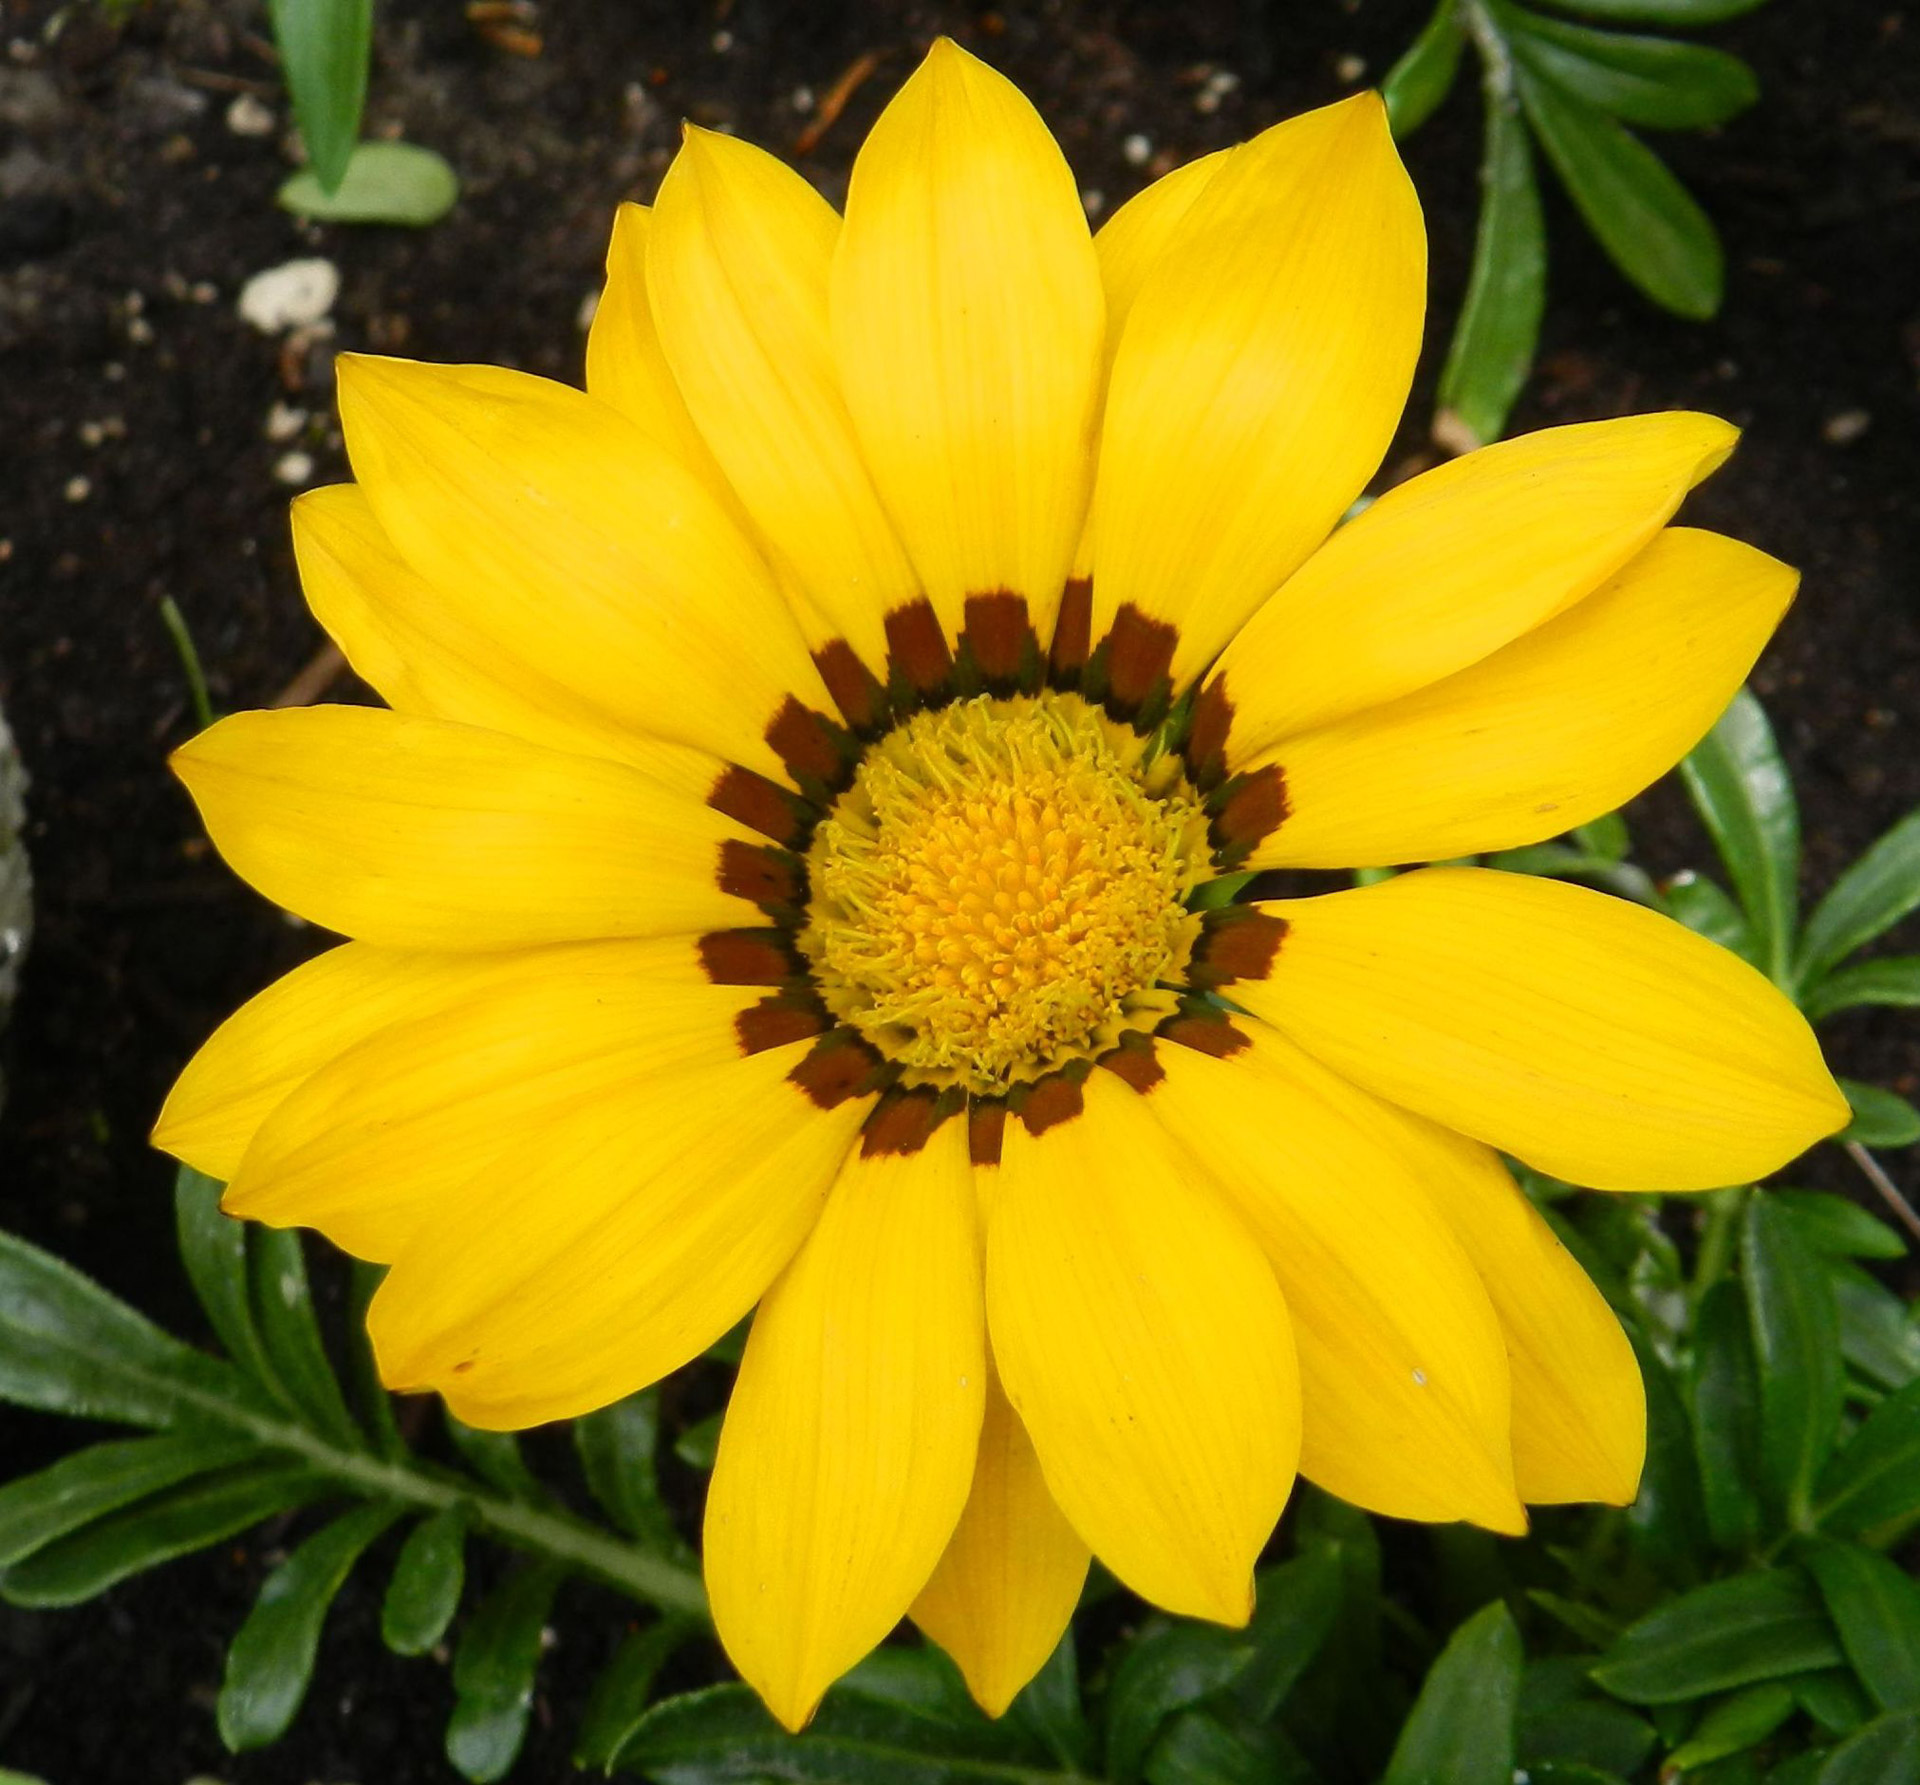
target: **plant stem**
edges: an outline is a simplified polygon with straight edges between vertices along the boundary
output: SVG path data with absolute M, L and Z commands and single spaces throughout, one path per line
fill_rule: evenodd
M 192 636 L 182 613 L 172 596 L 161 596 L 159 604 L 160 615 L 173 643 L 187 682 L 190 700 L 199 729 L 204 730 L 213 725 L 215 719 L 203 670 Z
M 1848 1154 L 1910 1233 L 1920 1240 L 1920 1216 L 1867 1148 L 1857 1141 L 1844 1141 L 1843 1146 Z
M 1713 1285 L 1725 1277 L 1730 1266 L 1735 1229 L 1751 1191 L 1751 1186 L 1735 1186 L 1711 1193 L 1706 1202 L 1706 1218 L 1696 1259 L 1691 1288 L 1691 1297 L 1696 1304 Z

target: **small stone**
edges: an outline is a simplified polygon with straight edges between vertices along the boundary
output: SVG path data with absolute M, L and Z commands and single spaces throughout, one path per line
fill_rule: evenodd
M 1097 188 L 1082 189 L 1080 196 L 1083 208 L 1090 219 L 1096 218 L 1104 211 L 1106 202 L 1104 191 Z
M 1129 134 L 1122 142 L 1122 157 L 1132 166 L 1144 166 L 1152 156 L 1153 146 L 1150 138 L 1140 133 Z
M 135 315 L 128 321 L 127 332 L 129 341 L 137 346 L 151 344 L 155 338 L 154 328 L 143 316 Z
M 576 326 L 583 335 L 591 329 L 604 294 L 601 289 L 597 288 L 584 295 L 576 314 Z
M 277 480 L 288 485 L 304 485 L 311 479 L 314 469 L 314 460 L 310 454 L 301 450 L 294 450 L 284 454 L 274 465 L 274 475 Z
M 1367 64 L 1364 58 L 1356 54 L 1349 53 L 1341 56 L 1336 60 L 1334 70 L 1337 78 L 1341 83 L 1349 85 L 1356 84 L 1363 78 L 1367 70 Z
M 1822 425 L 1821 436 L 1826 443 L 1838 446 L 1850 445 L 1863 437 L 1872 426 L 1872 415 L 1860 407 L 1839 412 L 1829 417 Z
M 257 138 L 270 136 L 277 127 L 277 115 L 258 98 L 248 93 L 242 93 L 233 99 L 226 112 L 226 125 L 230 132 L 240 137 Z
M 92 493 L 91 479 L 83 475 L 75 475 L 68 480 L 63 489 L 64 499 L 73 504 L 84 503 Z
M 722 54 L 728 53 L 734 47 L 734 37 L 731 31 L 723 29 L 715 32 L 711 40 L 713 50 L 717 53 Z
M 789 101 L 793 110 L 803 114 L 811 112 L 815 103 L 815 96 L 811 86 L 803 85 L 794 88 Z
M 193 283 L 188 294 L 193 302 L 200 305 L 212 304 L 218 297 L 218 288 L 212 281 L 201 280 Z
M 308 411 L 304 408 L 277 401 L 270 409 L 265 426 L 266 437 L 271 441 L 284 442 L 297 436 L 308 422 Z
M 315 324 L 327 315 L 339 293 L 339 271 L 331 261 L 317 257 L 292 260 L 254 275 L 242 289 L 237 305 L 241 317 L 263 333 L 274 334 Z

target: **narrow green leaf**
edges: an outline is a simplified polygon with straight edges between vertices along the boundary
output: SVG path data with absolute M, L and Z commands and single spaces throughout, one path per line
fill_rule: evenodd
M 1235 1700 L 1255 1722 L 1271 1722 L 1326 1642 L 1342 1607 L 1342 1570 L 1340 1558 L 1327 1546 L 1310 1550 L 1258 1574 L 1255 1614 L 1243 1634 L 1251 1652 L 1232 1689 Z
M 15 1563 L 63 1536 L 136 1501 L 188 1479 L 233 1464 L 252 1454 L 256 1446 L 246 1435 L 208 1428 L 91 1445 L 36 1473 L 0 1486 L 0 1569 Z
M 1810 1021 L 1819 1021 L 1842 1010 L 1866 1006 L 1920 1008 L 1920 956 L 1911 955 L 1871 960 L 1840 968 L 1819 980 L 1801 999 L 1802 1009 Z
M 1528 1665 L 1523 1675 L 1516 1733 L 1516 1768 L 1531 1775 L 1542 1765 L 1555 1763 L 1584 1766 L 1599 1772 L 1626 1775 L 1636 1774 L 1657 1745 L 1656 1733 L 1647 1720 L 1614 1700 L 1592 1696 L 1588 1675 L 1590 1663 L 1586 1658 L 1558 1657 Z
M 724 1413 L 715 1413 L 686 1428 L 676 1439 L 673 1447 L 675 1456 L 692 1468 L 705 1472 L 711 1470 L 714 1464 Z
M 1814 1520 L 1819 1529 L 1838 1537 L 1859 1536 L 1920 1517 L 1920 1379 L 1906 1385 L 1875 1406 L 1821 1475 L 1814 1506 Z
M 1544 223 L 1526 128 L 1509 97 L 1490 86 L 1486 97 L 1480 184 L 1481 204 L 1468 289 L 1440 379 L 1437 401 L 1475 442 L 1484 444 L 1499 438 L 1532 366 L 1545 301 L 1546 251 Z
M 1546 0 L 1559 10 L 1599 19 L 1680 27 L 1723 22 L 1758 8 L 1766 0 Z
M 177 1172 L 175 1182 L 176 1235 L 181 1258 L 195 1292 L 221 1346 L 244 1371 L 277 1399 L 287 1398 L 260 1339 L 250 1299 L 246 1223 L 221 1211 L 222 1184 L 184 1164 Z
M 1689 870 L 1676 874 L 1664 889 L 1667 913 L 1684 925 L 1754 965 L 1760 965 L 1760 948 L 1751 925 L 1737 903 L 1716 881 Z
M 1630 852 L 1631 842 L 1628 824 L 1623 814 L 1616 810 L 1577 828 L 1570 834 L 1581 847 L 1598 858 L 1616 863 L 1624 862 Z
M 1631 1324 L 1627 1329 L 1639 1363 L 1648 1401 L 1648 1441 L 1640 1491 L 1626 1517 L 1641 1550 L 1652 1561 L 1670 1570 L 1690 1572 L 1710 1541 L 1692 1432 L 1678 1385 L 1668 1366 Z
M 1717 1547 L 1736 1551 L 1754 1543 L 1762 1528 L 1758 1473 L 1760 1437 L 1760 1382 L 1755 1366 L 1745 1294 L 1738 1283 L 1725 1279 L 1708 1290 L 1697 1311 L 1690 1385 L 1692 1422 L 1707 1522 Z
M 1880 1708 L 1887 1711 L 1920 1711 L 1920 1585 L 1886 1557 L 1855 1544 L 1820 1537 L 1802 1542 L 1798 1555 L 1818 1584 L 1842 1646 L 1858 1678 Z
M 356 144 L 338 188 L 328 193 L 310 168 L 295 173 L 281 185 L 275 201 L 290 213 L 320 221 L 426 227 L 444 216 L 459 198 L 459 182 L 451 167 L 437 152 L 416 144 L 390 140 Z
M 1665 130 L 1719 125 L 1752 105 L 1760 95 L 1757 79 L 1747 63 L 1726 52 L 1664 37 L 1630 35 L 1569 24 L 1503 4 L 1499 17 L 1509 28 L 1513 49 L 1534 74 L 1627 123 Z
M 1841 1352 L 1847 1366 L 1890 1391 L 1900 1389 L 1920 1375 L 1920 1335 L 1908 1306 L 1865 1271 L 1845 1260 L 1827 1261 L 1839 1312 Z
M 1842 875 L 1811 915 L 1801 938 L 1797 967 L 1800 985 L 1813 986 L 1828 969 L 1920 907 L 1920 810 L 1915 810 L 1888 830 Z
M 1156 1743 L 1145 1770 L 1146 1785 L 1315 1785 L 1318 1776 L 1279 1726 L 1260 1724 L 1225 1709 L 1214 1711 L 1191 1710 L 1179 1714 Z
M 1380 86 L 1393 136 L 1403 142 L 1427 120 L 1447 96 L 1457 76 L 1466 39 L 1456 16 L 1453 0 L 1442 0 L 1415 41 L 1393 65 Z
M 249 1234 L 253 1310 L 263 1348 L 276 1378 L 297 1410 L 316 1430 L 350 1450 L 365 1450 L 366 1442 L 347 1409 L 341 1386 L 326 1353 L 315 1312 L 299 1231 L 254 1227 Z
M 1761 968 L 1783 987 L 1789 982 L 1792 943 L 1795 930 L 1800 847 L 1798 810 L 1791 781 L 1763 707 L 1750 690 L 1742 689 L 1713 729 L 1680 765 L 1685 786 L 1728 871 L 1755 935 Z
M 1898 1233 L 1849 1198 L 1831 1194 L 1778 1188 L 1769 1193 L 1777 1208 L 1789 1213 L 1807 1246 L 1828 1257 L 1904 1258 L 1908 1246 Z
M 392 1398 L 380 1379 L 367 1328 L 367 1315 L 373 1297 L 388 1267 L 356 1259 L 351 1261 L 347 1303 L 348 1374 L 356 1405 L 372 1436 L 376 1453 L 392 1461 L 406 1457 L 408 1448 L 399 1429 Z
M 1797 1676 L 1787 1682 L 1793 1689 L 1797 1703 L 1822 1730 L 1837 1736 L 1849 1735 L 1875 1714 L 1874 1708 L 1850 1667 L 1836 1667 Z
M 464 1550 L 468 1519 L 457 1504 L 437 1512 L 416 1525 L 401 1548 L 382 1604 L 382 1638 L 390 1649 L 404 1656 L 427 1653 L 441 1641 L 457 1610 L 464 1585 Z
M 1191 911 L 1222 909 L 1232 904 L 1240 893 L 1256 876 L 1255 871 L 1249 870 L 1218 875 L 1195 886 L 1185 902 Z M 722 1360 L 737 1363 L 739 1358 L 735 1356 Z M 718 1356 L 717 1347 L 707 1355 Z
M 1117 1785 L 1131 1785 L 1141 1777 L 1148 1752 L 1164 1726 L 1179 1711 L 1209 1698 L 1234 1683 L 1253 1655 L 1253 1646 L 1241 1633 L 1199 1623 L 1155 1622 L 1123 1650 L 1106 1697 L 1106 1760 L 1108 1776 Z
M 317 1498 L 330 1488 L 325 1479 L 296 1459 L 270 1458 L 199 1477 L 123 1508 L 44 1547 L 0 1574 L 0 1596 L 18 1605 L 38 1608 L 71 1605 L 89 1599 L 125 1578 L 226 1539 L 274 1515 Z
M 1496 1600 L 1476 1613 L 1455 1631 L 1430 1669 L 1395 1746 L 1383 1785 L 1511 1785 L 1515 1760 L 1515 1727 L 1523 1657 L 1519 1632 L 1505 1603 Z
M 1745 1688 L 1709 1708 L 1688 1740 L 1669 1754 L 1662 1770 L 1677 1774 L 1744 1752 L 1770 1736 L 1797 1708 L 1793 1691 L 1784 1682 L 1768 1681 Z
M 612 1771 L 613 1762 L 651 1707 L 653 1684 L 662 1666 L 695 1629 L 683 1620 L 666 1618 L 626 1635 L 611 1662 L 601 1671 L 592 1689 L 577 1732 L 573 1756 L 575 1768 Z
M 1801 1570 L 1784 1568 L 1750 1572 L 1706 1585 L 1666 1602 L 1635 1623 L 1593 1668 L 1594 1682 L 1621 1699 L 1648 1705 L 1679 1704 L 1760 1681 L 1838 1665 L 1845 1659 L 1817 1591 Z
M 326 1613 L 360 1554 L 401 1515 L 397 1506 L 374 1504 L 351 1510 L 301 1544 L 265 1581 L 255 1605 L 230 1646 L 217 1705 L 217 1722 L 223 1743 L 235 1754 L 268 1745 L 286 1732 L 307 1693 Z
M 1619 1637 L 1620 1627 L 1614 1619 L 1587 1603 L 1542 1588 L 1528 1588 L 1526 1598 L 1584 1643 L 1597 1650 L 1605 1650 Z
M 258 1398 L 234 1367 L 181 1344 L 65 1263 L 11 1235 L 0 1233 L 0 1400 L 65 1415 L 147 1427 L 164 1427 L 190 1416 L 215 1417 L 222 1405 L 257 1404 Z
M 1817 1785 L 1886 1785 L 1920 1778 L 1920 1718 L 1910 1713 L 1888 1714 L 1867 1725 L 1830 1753 L 1817 1778 Z
M 670 1549 L 683 1548 L 659 1489 L 655 1462 L 658 1440 L 658 1389 L 648 1388 L 573 1422 L 573 1438 L 590 1492 L 618 1527 L 651 1548 Z
M 1853 1120 L 1837 1137 L 1843 1141 L 1852 1141 L 1866 1147 L 1882 1149 L 1902 1148 L 1920 1140 L 1920 1110 L 1893 1091 L 1877 1086 L 1839 1077 L 1837 1082 L 1852 1108 Z
M 1076 1773 L 1092 1771 L 1093 1740 L 1083 1709 L 1076 1641 L 1070 1623 L 1046 1663 L 1019 1693 L 1006 1714 L 1009 1725 L 1025 1731 L 1066 1770 Z
M 1833 1448 L 1844 1398 L 1838 1312 L 1829 1266 L 1806 1246 L 1791 1215 L 1778 1208 L 1763 1191 L 1749 1199 L 1742 1237 L 1742 1254 L 1756 1362 L 1761 1382 L 1760 1474 L 1771 1500 L 1792 1528 L 1809 1529 L 1812 1489 Z
M 477 1785 L 500 1779 L 511 1769 L 525 1738 L 544 1629 L 563 1571 L 553 1564 L 542 1563 L 520 1568 L 490 1593 L 459 1637 L 452 1667 L 456 1701 L 446 1734 L 446 1755 L 456 1771 Z
M 323 192 L 339 186 L 357 137 L 366 90 L 371 49 L 372 0 L 270 0 L 271 20 L 289 93 L 314 176 Z
M 534 1504 L 550 1500 L 549 1494 L 526 1465 L 517 1437 L 511 1432 L 487 1431 L 465 1425 L 442 1403 L 444 1425 L 455 1451 L 473 1472 L 495 1489 L 511 1498 Z

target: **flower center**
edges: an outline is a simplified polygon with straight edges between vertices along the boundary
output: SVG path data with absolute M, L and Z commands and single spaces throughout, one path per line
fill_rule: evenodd
M 817 828 L 808 855 L 810 903 L 800 942 L 828 1008 L 905 1069 L 903 1079 L 991 1095 L 1112 1047 L 1128 1029 L 1150 1029 L 1172 1010 L 1200 920 L 1184 906 L 1188 892 L 1211 874 L 1206 815 L 1173 756 L 1154 756 L 1148 742 L 1073 694 L 976 698 L 910 717 L 869 749 L 852 782 Z

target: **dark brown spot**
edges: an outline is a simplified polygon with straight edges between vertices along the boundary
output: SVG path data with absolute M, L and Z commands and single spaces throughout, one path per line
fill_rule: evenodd
M 969 1152 L 971 1163 L 977 1167 L 997 1167 L 1001 1160 L 1007 1105 L 1004 1099 L 981 1099 L 975 1098 L 969 1108 Z
M 764 998 L 735 1018 L 735 1027 L 743 1052 L 749 1055 L 811 1038 L 826 1031 L 832 1025 L 824 1007 L 807 991 L 793 991 Z
M 1116 716 L 1150 727 L 1164 714 L 1171 694 L 1170 667 L 1178 639 L 1177 630 L 1169 623 L 1149 618 L 1130 602 L 1121 607 L 1108 634 L 1095 653 L 1101 698 Z
M 1184 1010 L 1160 1024 L 1156 1034 L 1171 1043 L 1218 1058 L 1230 1057 L 1250 1045 L 1249 1040 L 1223 1012 L 1212 1010 Z
M 710 981 L 718 985 L 780 985 L 805 973 L 804 964 L 783 931 L 765 928 L 742 928 L 709 933 L 699 938 L 698 947 L 702 965 Z
M 1039 640 L 1031 625 L 1025 598 L 1007 590 L 967 598 L 964 605 L 965 625 L 961 639 L 961 658 L 969 663 L 986 689 L 999 696 L 1038 688 L 1040 674 Z
M 830 1109 L 852 1097 L 880 1089 L 889 1073 L 880 1055 L 850 1030 L 843 1027 L 827 1033 L 787 1075 L 819 1108 Z
M 1077 689 L 1088 660 L 1092 609 L 1092 581 L 1086 577 L 1072 577 L 1065 583 L 1050 652 L 1050 679 L 1056 687 Z
M 888 717 L 888 702 L 884 686 L 845 640 L 835 639 L 813 653 L 814 664 L 849 728 L 864 736 L 876 733 Z
M 1204 793 L 1218 785 L 1225 773 L 1225 749 L 1235 709 L 1226 691 L 1225 676 L 1213 677 L 1195 702 L 1184 753 L 1194 785 Z
M 789 695 L 763 736 L 804 791 L 835 791 L 844 781 L 854 753 L 845 733 L 825 717 Z
M 1235 980 L 1266 979 L 1289 928 L 1286 920 L 1251 906 L 1232 906 L 1208 913 L 1187 971 L 1188 983 L 1197 990 L 1211 990 Z
M 1081 1115 L 1084 1108 L 1083 1082 L 1087 1069 L 1083 1065 L 1078 1072 L 1067 1069 L 1048 1075 L 1025 1086 L 1015 1088 L 1009 1098 L 1009 1105 L 1031 1134 L 1037 1137 L 1049 1129 Z
M 707 797 L 709 806 L 783 845 L 795 845 L 803 839 L 817 814 L 804 799 L 767 778 L 737 765 L 727 767 Z
M 890 649 L 890 677 L 905 693 L 925 700 L 944 692 L 953 673 L 953 660 L 941 623 L 930 602 L 924 598 L 885 615 L 884 626 Z
M 939 1091 L 929 1086 L 895 1087 L 885 1092 L 864 1124 L 861 1149 L 862 1157 L 911 1154 L 922 1150 L 934 1132 L 950 1117 L 960 1112 L 965 1095 L 957 1091 Z
M 796 911 L 803 899 L 804 871 L 798 860 L 787 852 L 730 838 L 720 844 L 717 880 L 721 891 L 757 904 L 774 915 Z
M 1142 1094 L 1148 1092 L 1164 1079 L 1165 1072 L 1155 1055 L 1152 1037 L 1133 1031 L 1123 1038 L 1120 1044 L 1101 1056 L 1096 1063 Z
M 1213 814 L 1211 834 L 1219 867 L 1230 870 L 1240 865 L 1263 839 L 1277 829 L 1290 812 L 1284 776 L 1279 764 L 1269 764 L 1255 772 L 1235 777 L 1218 789 L 1208 803 Z

